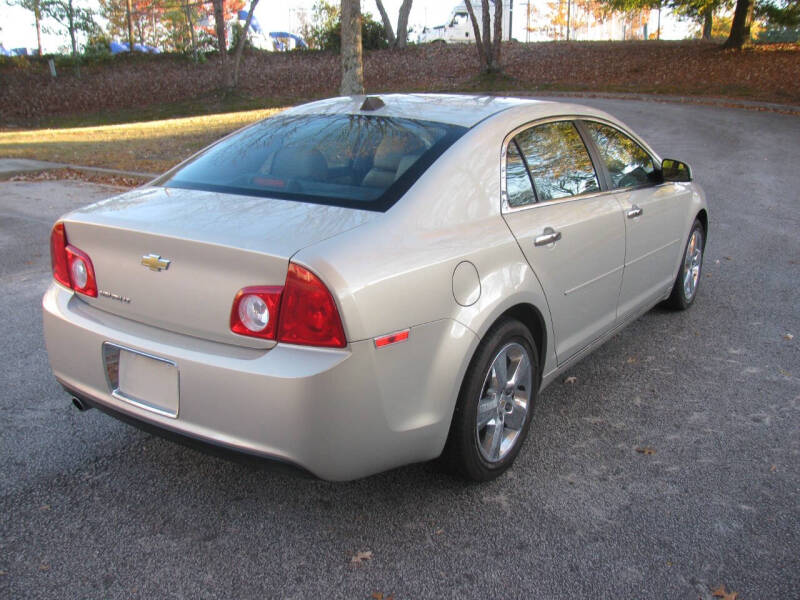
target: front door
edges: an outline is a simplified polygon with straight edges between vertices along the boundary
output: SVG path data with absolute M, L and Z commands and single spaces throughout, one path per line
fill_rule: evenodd
M 624 319 L 645 306 L 652 305 L 669 290 L 673 283 L 675 271 L 685 240 L 680 234 L 691 197 L 691 193 L 684 184 L 661 182 L 654 160 L 646 150 L 629 136 L 607 124 L 586 120 L 583 125 L 596 145 L 607 172 L 609 187 L 616 191 L 616 197 L 622 207 L 625 220 L 627 246 L 623 281 L 619 300 L 618 317 Z
M 619 203 L 613 194 L 601 193 L 598 179 L 586 148 L 572 121 L 556 121 L 530 127 L 517 134 L 507 146 L 504 200 L 504 217 L 545 291 L 554 326 L 555 350 L 560 364 L 614 326 L 625 256 L 625 223 Z

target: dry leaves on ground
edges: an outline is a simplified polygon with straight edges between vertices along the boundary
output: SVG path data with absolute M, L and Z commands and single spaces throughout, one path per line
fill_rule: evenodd
M 634 450 L 638 453 L 646 455 L 652 455 L 656 453 L 656 451 L 653 447 L 649 446 L 644 446 L 642 447 L 638 447 Z
M 351 557 L 351 564 L 358 565 L 362 564 L 367 561 L 371 560 L 373 555 L 372 551 L 358 551 L 355 555 Z
M 727 592 L 724 584 L 720 584 L 716 589 L 712 590 L 712 596 L 715 598 L 719 598 L 723 600 L 737 600 L 739 594 L 735 591 Z

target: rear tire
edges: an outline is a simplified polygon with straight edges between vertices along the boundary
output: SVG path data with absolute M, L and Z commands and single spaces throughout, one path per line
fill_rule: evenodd
M 527 327 L 515 319 L 502 319 L 491 328 L 473 356 L 461 387 L 443 457 L 444 463 L 449 470 L 474 481 L 486 481 L 496 478 L 512 465 L 527 435 L 536 401 L 539 383 L 539 361 L 535 344 Z
M 683 257 L 670 297 L 664 302 L 665 306 L 677 310 L 685 310 L 694 302 L 700 282 L 705 244 L 705 233 L 700 220 L 695 220 L 685 246 Z

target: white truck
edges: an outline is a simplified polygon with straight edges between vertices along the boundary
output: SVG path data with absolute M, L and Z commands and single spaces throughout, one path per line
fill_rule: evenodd
M 474 31 L 465 3 L 459 3 L 454 7 L 446 24 L 433 27 L 425 27 L 419 35 L 418 42 L 423 43 L 437 42 L 442 43 L 468 43 L 474 41 Z M 512 12 L 510 7 L 512 0 L 507 0 L 503 3 L 502 14 L 502 40 L 507 41 L 511 40 Z M 472 6 L 482 34 L 482 4 L 480 0 L 473 0 Z M 492 29 L 494 25 L 495 8 L 493 0 L 489 0 L 489 10 Z

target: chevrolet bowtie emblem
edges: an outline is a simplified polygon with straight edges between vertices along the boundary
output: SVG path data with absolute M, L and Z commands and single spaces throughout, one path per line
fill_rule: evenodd
M 171 262 L 169 259 L 162 258 L 160 255 L 154 254 L 148 254 L 141 257 L 141 264 L 153 271 L 167 270 Z

